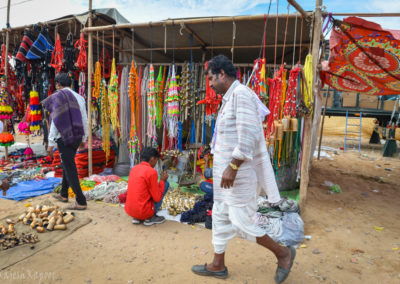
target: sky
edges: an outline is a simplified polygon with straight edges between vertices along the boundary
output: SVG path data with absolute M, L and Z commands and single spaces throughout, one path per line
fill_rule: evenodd
M 199 17 L 208 16 L 223 16 L 246 15 L 263 14 L 267 13 L 270 0 L 154 0 L 120 0 L 116 1 L 106 0 L 93 0 L 93 8 L 117 8 L 121 14 L 131 22 L 136 23 L 142 22 L 157 21 L 169 18 Z M 49 20 L 72 14 L 82 13 L 88 10 L 88 0 L 11 0 L 10 23 L 11 27 L 15 27 Z M 323 0 L 324 9 L 329 12 L 375 12 L 400 12 L 400 0 Z M 388 29 L 400 29 L 400 17 L 395 18 L 367 18 L 367 20 L 373 21 Z M 7 0 L 0 0 L 0 28 L 6 27 Z M 315 0 L 296 0 L 307 12 L 313 10 L 315 6 Z M 288 5 L 286 0 L 280 0 L 278 8 L 279 13 L 287 13 L 287 7 Z M 277 0 L 272 0 L 271 13 L 277 14 Z M 290 7 L 289 13 L 295 12 L 294 8 Z

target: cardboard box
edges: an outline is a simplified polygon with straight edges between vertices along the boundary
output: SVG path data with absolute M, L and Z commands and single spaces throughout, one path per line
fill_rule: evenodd
M 359 108 L 377 109 L 379 108 L 379 103 L 378 96 L 374 96 L 364 95 L 360 94 L 359 101 Z
M 330 96 L 328 97 L 327 108 L 329 108 L 333 106 L 333 94 L 334 96 L 333 92 L 330 92 Z M 325 90 L 323 93 L 322 104 L 322 106 L 325 106 L 326 99 L 327 93 Z
M 357 99 L 357 93 L 353 92 L 343 92 L 342 95 L 342 106 L 345 107 L 356 107 Z
M 393 111 L 394 106 L 395 104 L 395 100 L 386 100 L 382 102 L 384 103 L 383 106 L 383 110 L 386 111 Z

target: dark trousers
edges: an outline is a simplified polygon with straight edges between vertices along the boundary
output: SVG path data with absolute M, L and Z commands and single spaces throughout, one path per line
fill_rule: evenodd
M 63 171 L 62 183 L 61 194 L 62 197 L 68 198 L 68 191 L 69 187 L 71 187 L 76 196 L 76 202 L 80 205 L 86 205 L 86 199 L 82 192 L 80 185 L 79 180 L 77 169 L 75 162 L 75 158 L 76 152 L 81 142 L 77 142 L 71 145 L 64 145 L 63 141 L 60 138 L 57 143 L 62 165 Z

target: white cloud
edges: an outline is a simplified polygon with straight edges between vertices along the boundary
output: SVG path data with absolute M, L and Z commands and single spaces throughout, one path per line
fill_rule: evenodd
M 392 13 L 400 11 L 400 0 L 372 0 L 367 2 L 365 5 L 366 11 L 373 13 Z M 400 21 L 399 17 L 372 17 L 370 18 L 364 18 L 367 20 L 372 21 L 379 24 L 384 28 L 388 29 L 399 30 L 400 28 Z
M 101 0 L 93 0 L 93 8 L 117 8 L 122 15 L 132 22 L 138 22 L 157 21 L 169 18 L 200 17 L 207 16 L 216 16 L 225 15 L 230 16 L 242 14 L 253 9 L 258 5 L 265 4 L 265 0 L 233 0 L 229 1 L 223 0 L 144 0 L 121 0 L 117 1 Z M 88 0 L 13 0 L 10 13 L 10 25 L 14 27 L 46 21 L 71 14 L 81 13 L 88 10 Z M 0 9 L 0 28 L 6 27 L 6 8 Z M 5 6 L 7 1 L 1 1 Z M 258 13 L 263 13 L 263 10 Z
M 265 0 L 233 0 L 229 1 L 223 0 L 175 0 L 171 1 L 165 0 L 158 0 L 154 1 L 144 0 L 138 0 L 134 1 L 124 0 L 115 2 L 113 1 L 101 0 L 96 2 L 94 8 L 109 7 L 114 7 L 118 9 L 122 15 L 132 22 L 136 22 L 157 21 L 169 18 L 201 17 L 206 16 L 216 16 L 225 15 L 230 16 L 237 15 L 255 8 L 258 4 L 265 4 Z
M 88 10 L 88 6 L 87 1 L 77 0 L 33 0 L 25 3 L 23 0 L 11 0 L 10 17 L 10 23 L 11 27 L 21 26 L 46 21 L 76 13 L 81 13 Z M 3 28 L 6 26 L 6 21 L 7 9 L 0 9 L 0 27 Z M 6 6 L 7 1 L 0 1 Z

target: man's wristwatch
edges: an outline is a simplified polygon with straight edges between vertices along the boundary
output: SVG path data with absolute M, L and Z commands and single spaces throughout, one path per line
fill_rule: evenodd
M 229 165 L 233 170 L 237 171 L 239 168 L 239 167 L 231 162 L 230 161 Z

